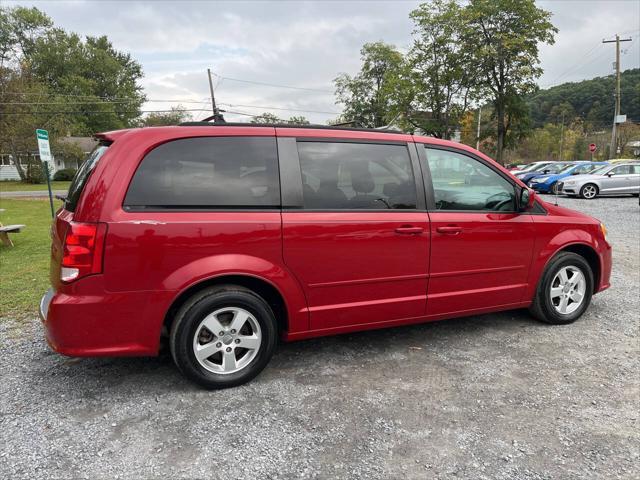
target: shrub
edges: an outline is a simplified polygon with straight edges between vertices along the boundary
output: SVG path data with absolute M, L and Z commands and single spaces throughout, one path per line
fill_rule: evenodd
M 35 163 L 31 163 L 27 165 L 25 175 L 24 182 L 31 184 L 41 184 L 46 182 L 44 175 L 44 171 L 43 167 L 39 164 Z
M 70 168 L 66 168 L 56 171 L 53 177 L 54 182 L 55 181 L 68 181 L 72 180 L 76 172 L 76 169 Z

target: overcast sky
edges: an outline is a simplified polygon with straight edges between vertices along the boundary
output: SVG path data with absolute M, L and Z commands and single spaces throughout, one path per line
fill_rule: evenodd
M 34 5 L 52 17 L 56 26 L 84 35 L 107 35 L 117 49 L 128 52 L 142 64 L 145 75 L 143 86 L 149 100 L 183 100 L 182 105 L 193 109 L 210 107 L 206 70 L 209 66 L 216 75 L 216 97 L 223 109 L 252 114 L 270 111 L 286 118 L 292 115 L 304 115 L 313 122 L 324 122 L 340 113 L 340 106 L 334 103 L 332 80 L 341 72 L 354 73 L 359 69 L 359 51 L 363 43 L 381 40 L 395 45 L 404 51 L 410 46 L 412 25 L 408 15 L 421 1 L 336 1 L 298 2 L 292 1 L 211 2 L 203 1 L 110 2 L 22 1 L 16 3 L 27 6 Z M 541 46 L 541 62 L 545 72 L 538 82 L 544 87 L 555 84 L 610 74 L 615 52 L 614 44 L 601 44 L 603 38 L 613 38 L 616 33 L 634 40 L 623 44 L 622 69 L 640 67 L 640 0 L 545 0 L 537 3 L 553 13 L 552 21 L 560 29 L 554 46 Z M 144 107 L 150 110 L 166 109 L 173 103 L 149 101 Z M 292 86 L 306 89 L 283 88 L 240 82 L 236 80 Z M 246 121 L 249 117 L 227 114 L 227 119 Z M 196 119 L 206 116 L 208 112 L 193 112 Z M 277 110 L 265 107 L 275 107 L 293 110 Z

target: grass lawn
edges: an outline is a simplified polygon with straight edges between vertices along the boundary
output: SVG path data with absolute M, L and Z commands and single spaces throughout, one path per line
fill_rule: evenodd
M 47 190 L 47 184 L 31 184 L 23 183 L 19 181 L 0 181 L 0 192 L 27 191 L 36 191 Z M 71 181 L 51 181 L 52 190 L 68 190 Z
M 49 286 L 50 233 L 51 217 L 48 199 L 0 199 L 0 209 L 5 209 L 0 214 L 0 222 L 5 225 L 16 224 L 23 224 L 27 226 L 18 234 L 9 234 L 14 243 L 14 247 L 7 247 L 0 244 L 0 318 L 5 317 L 21 318 L 37 315 L 40 297 Z M 62 203 L 55 200 L 56 209 Z

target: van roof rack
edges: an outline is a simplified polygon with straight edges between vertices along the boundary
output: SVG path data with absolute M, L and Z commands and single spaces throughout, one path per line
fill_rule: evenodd
M 206 121 L 191 121 L 189 122 L 183 122 L 177 125 L 180 126 L 195 126 L 226 127 L 266 127 L 289 128 L 314 129 L 335 130 L 357 131 L 381 133 L 406 134 L 406 133 L 399 130 L 395 130 L 375 128 L 362 128 L 341 126 L 308 124 L 301 125 L 293 124 L 267 123 L 250 123 L 236 122 L 214 123 Z

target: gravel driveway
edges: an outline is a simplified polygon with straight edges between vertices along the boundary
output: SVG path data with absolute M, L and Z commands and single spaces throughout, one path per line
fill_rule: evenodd
M 445 478 L 506 479 L 639 478 L 640 457 L 639 408 L 640 215 L 637 198 L 604 198 L 591 201 L 560 198 L 560 204 L 592 214 L 607 223 L 614 248 L 613 288 L 595 297 L 591 308 L 576 324 L 556 327 L 536 323 L 523 310 L 281 345 L 268 368 L 253 383 L 230 390 L 206 392 L 183 380 L 168 358 L 112 359 L 66 359 L 48 350 L 36 317 L 20 330 L 10 318 L 1 321 L 0 440 L 0 478 Z

